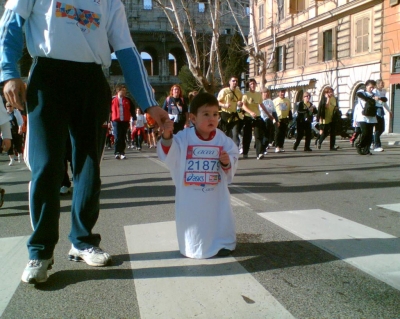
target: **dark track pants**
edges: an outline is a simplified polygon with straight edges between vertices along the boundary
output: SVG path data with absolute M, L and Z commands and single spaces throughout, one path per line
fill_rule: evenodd
M 31 70 L 27 92 L 28 129 L 26 150 L 29 167 L 32 173 L 29 192 L 30 213 L 33 232 L 28 242 L 29 259 L 49 259 L 52 255 L 59 236 L 60 199 L 59 190 L 64 174 L 64 160 L 68 133 L 71 137 L 74 189 L 71 210 L 71 231 L 68 237 L 74 246 L 81 249 L 100 245 L 100 234 L 92 234 L 92 230 L 98 218 L 99 213 L 100 179 L 100 163 L 104 146 L 106 129 L 102 126 L 109 116 L 111 93 L 100 65 L 43 58 L 35 58 Z

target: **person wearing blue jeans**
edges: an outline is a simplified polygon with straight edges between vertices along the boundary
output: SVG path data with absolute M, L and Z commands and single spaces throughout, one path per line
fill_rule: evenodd
M 103 66 L 108 67 L 111 63 L 111 46 L 114 50 L 123 71 L 128 88 L 142 109 L 147 111 L 162 127 L 169 121 L 168 114 L 157 106 L 142 60 L 131 38 L 123 4 L 120 0 L 105 0 L 99 1 L 71 0 L 68 4 L 47 0 L 38 1 L 8 0 L 0 25 L 0 82 L 4 83 L 4 96 L 11 105 L 20 109 L 27 105 L 28 129 L 26 150 L 27 164 L 32 173 L 29 194 L 30 215 L 33 232 L 28 242 L 29 261 L 21 277 L 22 282 L 34 284 L 45 282 L 54 262 L 54 250 L 59 237 L 60 196 L 59 192 L 64 170 L 64 159 L 67 136 L 71 136 L 74 187 L 71 214 L 71 230 L 69 236 L 72 245 L 68 255 L 70 260 L 86 262 L 89 266 L 105 266 L 111 263 L 111 256 L 100 248 L 100 234 L 93 234 L 92 230 L 99 216 L 100 176 L 100 162 L 105 140 L 105 122 L 109 119 L 111 92 L 102 70 Z M 33 58 L 28 86 L 21 80 L 17 64 L 22 55 L 24 28 L 28 51 Z

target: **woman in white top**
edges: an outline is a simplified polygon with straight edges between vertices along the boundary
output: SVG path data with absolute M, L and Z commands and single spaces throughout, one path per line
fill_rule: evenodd
M 364 115 L 363 112 L 366 107 L 366 103 L 380 100 L 381 98 L 373 94 L 373 91 L 377 83 L 373 80 L 368 80 L 365 85 L 366 85 L 365 90 L 359 90 L 356 95 L 357 95 L 358 99 L 354 112 L 354 121 L 360 126 L 362 135 L 361 138 L 360 143 L 356 145 L 357 153 L 361 155 L 371 155 L 370 146 L 372 142 L 373 136 L 373 130 L 374 126 L 377 122 L 376 115 L 370 116 Z

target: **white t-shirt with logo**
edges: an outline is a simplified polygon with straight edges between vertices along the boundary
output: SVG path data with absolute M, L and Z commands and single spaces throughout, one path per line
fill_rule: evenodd
M 32 57 L 44 57 L 79 62 L 94 63 L 109 67 L 111 63 L 109 43 L 115 51 L 128 48 L 134 47 L 127 22 L 124 7 L 120 0 L 32 0 L 28 1 L 14 0 L 9 0 L 5 7 L 15 12 L 25 19 L 25 29 L 28 51 Z
M 217 130 L 215 137 L 210 141 L 205 141 L 198 138 L 194 128 L 187 128 L 174 135 L 172 145 L 167 155 L 163 151 L 160 141 L 157 150 L 159 158 L 166 164 L 170 171 L 176 188 L 175 202 L 176 226 L 180 252 L 184 255 L 191 258 L 209 258 L 216 255 L 221 248 L 234 250 L 236 245 L 236 234 L 234 217 L 230 201 L 230 194 L 227 186 L 232 180 L 237 168 L 239 154 L 237 146 L 221 131 Z M 222 149 L 229 154 L 232 167 L 225 174 L 219 163 L 219 155 Z

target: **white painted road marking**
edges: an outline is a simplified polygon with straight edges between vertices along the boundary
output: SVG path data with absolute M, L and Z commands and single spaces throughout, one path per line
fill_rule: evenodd
M 0 238 L 0 261 L 1 259 L 0 268 L 0 316 L 1 316 L 8 304 L 21 281 L 21 275 L 28 261 L 28 255 L 26 245 L 29 236 L 21 236 L 23 237 Z
M 303 239 L 345 261 L 363 271 L 399 290 L 400 290 L 400 239 L 396 237 L 341 217 L 318 209 L 313 210 L 287 211 L 264 213 L 260 213 L 259 215 Z
M 400 203 L 395 203 L 397 204 L 392 204 L 378 205 L 376 206 L 380 207 L 390 210 L 398 212 L 400 212 Z
M 273 318 L 294 318 L 291 314 L 250 274 L 232 257 L 197 260 L 183 257 L 179 252 L 176 234 L 175 221 L 159 223 L 125 226 L 125 233 L 128 246 L 141 317 L 142 319 L 151 318 Z

